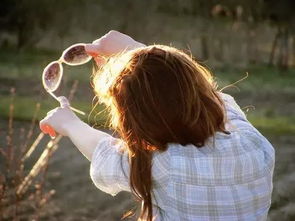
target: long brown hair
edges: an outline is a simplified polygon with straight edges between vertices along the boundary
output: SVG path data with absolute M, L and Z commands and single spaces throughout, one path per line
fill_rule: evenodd
M 98 97 L 110 110 L 111 116 L 111 124 L 126 142 L 129 153 L 130 173 L 130 183 L 132 192 L 142 203 L 140 218 L 151 221 L 153 217 L 152 202 L 152 156 L 154 151 L 166 151 L 168 143 L 178 143 L 182 145 L 193 144 L 197 147 L 202 147 L 207 139 L 212 136 L 218 131 L 226 133 L 225 126 L 225 117 L 223 103 L 217 92 L 215 84 L 209 71 L 189 56 L 181 51 L 171 47 L 159 45 L 155 45 L 141 48 L 119 55 L 111 60 L 95 75 L 93 83 Z

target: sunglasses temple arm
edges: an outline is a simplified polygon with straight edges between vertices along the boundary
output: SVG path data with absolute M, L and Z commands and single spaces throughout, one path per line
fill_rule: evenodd
M 85 112 L 82 111 L 70 106 L 70 109 L 77 113 L 82 114 L 80 115 L 85 115 Z
M 82 114 L 80 115 L 85 115 L 85 112 L 82 111 L 70 106 L 70 109 L 77 113 Z M 53 93 L 48 91 L 48 92 L 52 97 L 58 101 L 59 101 L 55 94 L 53 94 Z

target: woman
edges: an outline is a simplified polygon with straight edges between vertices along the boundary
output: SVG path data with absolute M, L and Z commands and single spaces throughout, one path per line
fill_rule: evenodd
M 270 143 L 248 122 L 244 114 L 231 96 L 222 93 L 218 91 L 209 71 L 184 53 L 172 47 L 156 45 L 152 46 L 145 46 L 135 41 L 130 37 L 113 30 L 85 48 L 93 56 L 101 67 L 92 80 L 98 99 L 110 109 L 111 125 L 120 135 L 120 140 L 91 127 L 84 123 L 71 111 L 66 98 L 60 98 L 61 106 L 51 111 L 39 124 L 48 124 L 61 134 L 69 137 L 91 163 L 90 175 L 96 186 L 104 192 L 114 195 L 123 190 L 132 192 L 142 204 L 139 220 L 265 220 L 271 203 L 272 179 L 274 164 L 274 150 Z M 102 59 L 97 54 L 110 58 L 105 65 Z

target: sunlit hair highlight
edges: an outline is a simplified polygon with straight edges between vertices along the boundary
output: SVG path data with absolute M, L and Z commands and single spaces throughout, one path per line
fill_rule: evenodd
M 111 58 L 95 75 L 93 79 L 94 88 L 100 102 L 105 104 L 110 111 L 111 125 L 120 135 L 127 145 L 129 153 L 130 173 L 130 183 L 132 192 L 143 204 L 140 217 L 151 221 L 153 216 L 152 203 L 152 155 L 154 151 L 166 151 L 169 143 L 178 143 L 182 145 L 193 144 L 197 147 L 202 147 L 208 138 L 214 135 L 217 131 L 226 133 L 224 107 L 211 74 L 207 69 L 183 52 L 172 47 L 160 45 L 154 45 L 133 50 Z

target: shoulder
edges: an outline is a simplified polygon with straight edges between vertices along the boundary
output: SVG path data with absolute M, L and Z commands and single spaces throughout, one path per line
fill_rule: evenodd
M 233 120 L 237 119 L 240 120 L 247 121 L 246 115 L 245 114 L 232 96 L 228 94 L 220 92 L 218 92 L 218 94 L 223 101 L 225 108 L 228 120 Z

